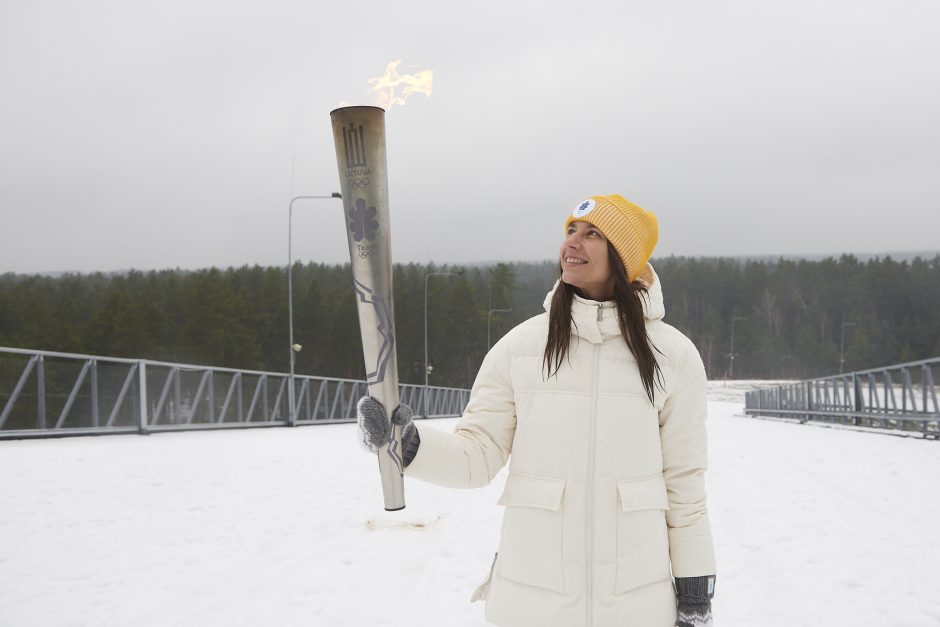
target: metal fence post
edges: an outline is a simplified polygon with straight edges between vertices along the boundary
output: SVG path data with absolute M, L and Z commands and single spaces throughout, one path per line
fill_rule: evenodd
M 138 363 L 138 377 L 139 399 L 139 430 L 141 434 L 148 434 L 147 415 L 147 393 L 146 370 L 146 361 L 140 360 Z
M 862 411 L 863 397 L 859 378 L 857 374 L 853 372 L 852 376 L 853 384 L 853 391 L 854 399 L 853 406 L 856 413 L 853 417 L 853 424 L 858 425 L 862 425 L 862 420 L 860 415 L 857 415 Z
M 46 413 L 45 382 L 44 355 L 40 354 L 36 365 L 37 381 L 37 429 L 46 429 Z
M 807 381 L 805 385 L 806 389 L 806 408 L 808 413 L 803 416 L 804 422 L 810 419 L 810 413 L 813 409 L 813 392 L 812 382 Z
M 99 426 L 98 373 L 97 364 L 97 360 L 91 360 L 91 415 L 92 427 L 96 428 Z
M 214 373 L 211 369 L 207 371 L 208 377 L 207 405 L 208 411 L 207 421 L 211 423 L 215 422 L 215 412 L 214 377 Z

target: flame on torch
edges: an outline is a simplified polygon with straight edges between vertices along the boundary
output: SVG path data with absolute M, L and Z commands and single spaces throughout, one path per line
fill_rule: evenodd
M 415 93 L 420 93 L 430 97 L 432 90 L 433 70 L 422 70 L 412 74 L 399 74 L 397 69 L 403 60 L 399 59 L 388 63 L 384 74 L 380 77 L 370 78 L 368 82 L 370 86 L 366 93 L 372 94 L 376 105 L 388 111 L 396 104 L 405 105 L 408 98 Z

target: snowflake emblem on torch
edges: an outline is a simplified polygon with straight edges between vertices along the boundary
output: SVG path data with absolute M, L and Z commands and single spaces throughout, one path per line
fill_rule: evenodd
M 368 207 L 364 199 L 356 199 L 355 207 L 350 207 L 349 212 L 350 221 L 349 226 L 354 236 L 355 242 L 360 242 L 364 237 L 368 240 L 372 240 L 379 225 L 376 219 L 377 211 L 375 207 Z

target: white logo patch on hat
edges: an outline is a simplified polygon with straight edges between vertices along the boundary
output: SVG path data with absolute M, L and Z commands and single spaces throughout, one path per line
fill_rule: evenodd
M 595 208 L 596 204 L 593 199 L 587 199 L 578 205 L 572 213 L 573 216 L 577 218 L 583 217 L 589 213 Z

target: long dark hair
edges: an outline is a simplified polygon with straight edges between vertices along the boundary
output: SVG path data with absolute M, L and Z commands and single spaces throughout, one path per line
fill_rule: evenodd
M 614 291 L 612 300 L 616 303 L 621 334 L 637 363 L 642 381 L 650 402 L 654 403 L 654 390 L 656 379 L 662 384 L 662 373 L 653 351 L 661 352 L 654 346 L 647 335 L 641 298 L 647 291 L 646 285 L 638 280 L 630 282 L 622 261 L 612 244 L 608 241 L 608 257 L 614 278 Z M 549 378 L 558 373 L 561 363 L 568 354 L 571 337 L 571 303 L 575 294 L 579 293 L 577 288 L 561 280 L 563 269 L 559 262 L 558 271 L 559 284 L 553 295 L 550 308 L 548 335 L 542 364 L 547 370 Z

